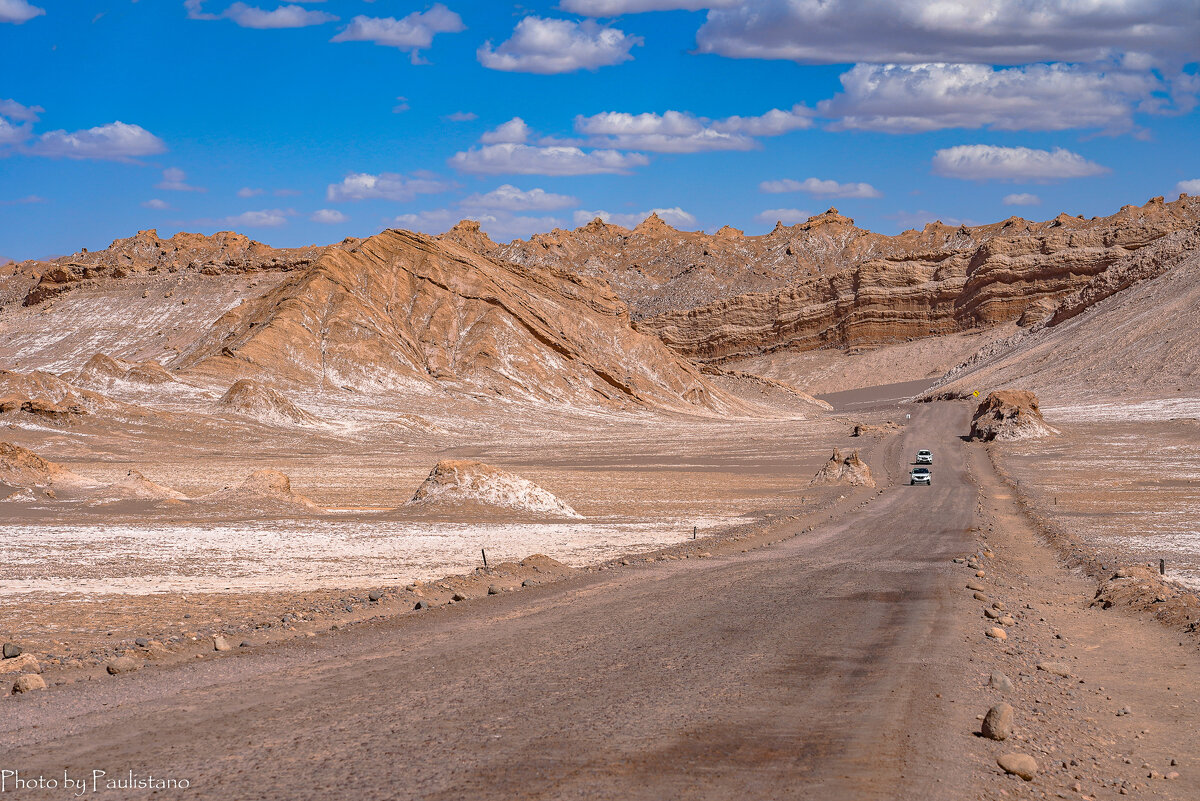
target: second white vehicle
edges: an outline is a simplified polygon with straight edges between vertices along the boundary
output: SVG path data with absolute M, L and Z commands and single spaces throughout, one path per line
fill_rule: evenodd
M 910 473 L 910 485 L 923 484 L 932 485 L 932 473 L 927 467 L 914 467 Z

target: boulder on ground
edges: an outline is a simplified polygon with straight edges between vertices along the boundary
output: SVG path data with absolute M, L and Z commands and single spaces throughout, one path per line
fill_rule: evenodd
M 407 505 L 435 509 L 460 506 L 481 505 L 552 517 L 583 518 L 572 507 L 551 493 L 524 478 L 478 461 L 466 460 L 443 460 L 437 463 Z
M 141 667 L 141 663 L 131 657 L 125 656 L 121 656 L 109 661 L 106 666 L 106 671 L 111 675 L 117 675 L 132 672 L 137 670 Z
M 18 677 L 14 683 L 12 690 L 12 695 L 20 694 L 46 688 L 45 680 L 41 676 L 34 674 L 26 674 Z
M 973 416 L 970 435 L 972 439 L 984 441 L 1012 441 L 1041 438 L 1060 433 L 1044 421 L 1036 397 L 1032 392 L 1020 390 L 1001 390 L 990 393 L 978 407 Z
M 42 668 L 32 653 L 23 653 L 13 658 L 7 658 L 0 662 L 0 674 L 17 673 L 42 673 Z
M 1038 766 L 1033 757 L 1023 754 L 1010 753 L 1002 755 L 997 758 L 997 765 L 1007 773 L 1018 776 L 1026 781 L 1031 781 L 1038 772 Z
M 848 456 L 843 456 L 839 450 L 835 448 L 831 457 L 811 481 L 812 486 L 827 485 L 866 486 L 871 487 L 876 486 L 868 466 L 860 457 L 857 449 Z
M 1000 741 L 1007 739 L 1012 733 L 1012 727 L 1014 716 L 1013 707 L 1007 703 L 1000 703 L 990 708 L 984 718 L 981 729 L 982 735 L 989 739 Z

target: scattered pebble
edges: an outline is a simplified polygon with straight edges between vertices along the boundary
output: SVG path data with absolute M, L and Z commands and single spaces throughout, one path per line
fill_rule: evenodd
M 1007 633 L 1002 628 L 996 627 L 991 627 L 986 633 L 988 637 L 1001 641 L 1007 640 Z
M 1018 776 L 1026 781 L 1031 781 L 1038 772 L 1038 766 L 1033 757 L 1025 754 L 1009 753 L 997 757 L 997 765 L 1008 774 Z
M 18 657 L 23 653 L 23 649 L 17 644 L 10 642 L 5 642 L 2 647 L 3 659 L 12 659 Z
M 132 672 L 137 670 L 141 667 L 141 663 L 131 657 L 126 656 L 122 656 L 109 661 L 106 666 L 106 671 L 111 675 L 115 675 Z

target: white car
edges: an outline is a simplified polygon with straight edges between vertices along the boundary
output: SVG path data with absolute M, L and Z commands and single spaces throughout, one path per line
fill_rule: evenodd
M 923 484 L 932 485 L 932 473 L 927 467 L 914 467 L 910 473 L 910 485 Z
M 922 465 L 924 464 L 933 465 L 933 453 L 929 450 L 922 449 L 917 452 L 915 460 L 915 464 Z

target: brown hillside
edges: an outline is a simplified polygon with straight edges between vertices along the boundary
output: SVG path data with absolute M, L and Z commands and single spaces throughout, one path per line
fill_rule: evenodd
M 313 386 L 351 386 L 363 390 L 387 390 L 436 383 L 443 387 L 502 396 L 583 404 L 648 405 L 696 410 L 734 408 L 734 399 L 713 388 L 694 366 L 672 353 L 658 339 L 632 330 L 626 306 L 601 282 L 555 269 L 525 267 L 489 260 L 450 243 L 391 229 L 362 242 L 357 248 L 327 252 L 314 266 L 225 314 L 194 346 L 185 351 L 169 366 L 194 373 L 225 378 L 250 377 Z

